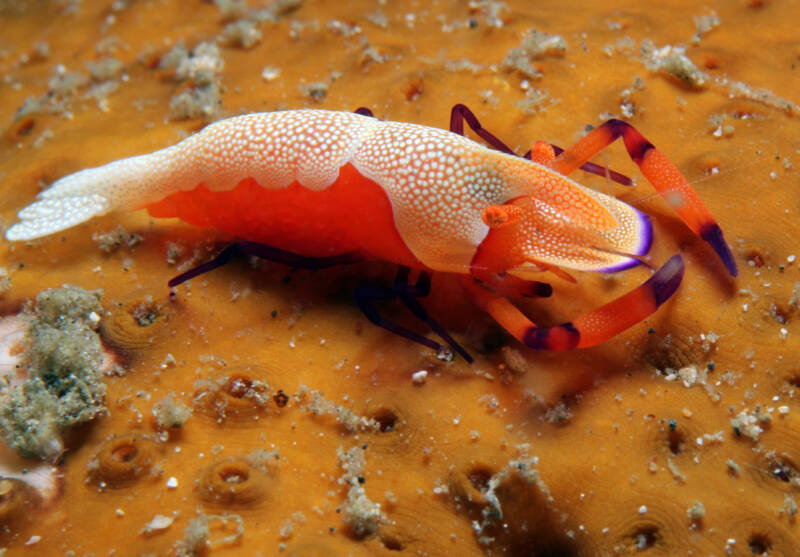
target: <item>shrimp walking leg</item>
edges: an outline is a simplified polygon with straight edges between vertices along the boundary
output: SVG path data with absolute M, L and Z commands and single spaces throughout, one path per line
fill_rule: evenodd
M 464 136 L 464 122 L 480 137 L 495 149 L 508 154 L 517 155 L 506 144 L 483 127 L 473 112 L 463 104 L 455 104 L 451 110 L 450 131 Z M 604 167 L 590 162 L 587 162 L 579 167 L 586 172 L 602 176 L 607 176 L 612 180 L 624 185 L 632 185 L 631 179 L 613 170 L 609 170 Z M 559 146 L 551 145 L 556 156 L 564 150 Z M 531 151 L 527 151 L 523 157 L 531 160 Z
M 236 255 L 255 256 L 294 268 L 311 269 L 319 269 L 361 261 L 363 259 L 358 253 L 349 253 L 328 257 L 309 257 L 300 255 L 265 244 L 251 241 L 241 241 L 232 244 L 223 249 L 215 258 L 210 261 L 197 266 L 171 279 L 168 283 L 168 287 L 174 287 L 190 279 L 225 265 Z
M 420 272 L 416 285 L 411 285 L 408 281 L 409 267 L 400 267 L 398 274 L 394 282 L 394 288 L 397 293 L 398 297 L 413 314 L 427 325 L 430 329 L 444 340 L 451 348 L 465 359 L 468 363 L 472 363 L 473 359 L 461 345 L 457 343 L 447 331 L 436 321 L 431 317 L 419 302 L 418 298 L 427 296 L 430 291 L 430 275 L 424 271 Z
M 430 277 L 426 272 L 422 272 L 415 285 L 408 283 L 409 271 L 407 267 L 401 266 L 392 287 L 377 285 L 365 285 L 357 288 L 355 294 L 356 300 L 360 308 L 369 321 L 393 333 L 435 350 L 439 355 L 447 355 L 450 351 L 445 346 L 381 316 L 373 303 L 377 301 L 388 301 L 397 298 L 419 319 L 425 323 L 435 333 L 445 340 L 452 350 L 460 355 L 470 364 L 474 361 L 462 346 L 456 342 L 446 330 L 428 314 L 416 298 L 425 297 L 430 292 Z

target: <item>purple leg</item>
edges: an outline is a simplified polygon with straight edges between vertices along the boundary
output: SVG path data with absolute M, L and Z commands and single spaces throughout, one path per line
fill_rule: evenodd
M 197 266 L 181 274 L 174 277 L 168 281 L 168 286 L 172 288 L 184 282 L 202 274 L 209 272 L 228 263 L 234 256 L 239 253 L 236 243 L 225 248 L 212 260 Z
M 447 352 L 446 348 L 442 345 L 415 332 L 386 319 L 380 316 L 378 310 L 374 307 L 373 302 L 379 300 L 390 300 L 398 297 L 393 289 L 389 287 L 377 285 L 367 285 L 358 287 L 355 292 L 356 301 L 359 307 L 367 319 L 374 324 L 400 336 L 430 348 L 437 352 L 437 354 L 443 354 Z
M 168 283 L 168 287 L 174 287 L 190 279 L 225 265 L 236 255 L 256 256 L 295 268 L 310 269 L 318 269 L 361 261 L 363 257 L 355 253 L 348 253 L 335 256 L 315 258 L 303 256 L 264 244 L 250 241 L 240 241 L 226 247 L 213 260 L 197 266 L 171 279 Z
M 505 153 L 515 155 L 515 153 L 498 138 L 483 128 L 475 115 L 469 108 L 462 104 L 455 104 L 451 110 L 450 127 L 450 131 L 459 135 L 464 135 L 464 121 L 466 121 L 470 128 L 490 145 L 496 149 Z
M 491 146 L 500 151 L 509 154 L 515 155 L 515 153 L 498 138 L 483 128 L 478 119 L 470 109 L 462 104 L 455 104 L 451 110 L 450 131 L 464 136 L 464 120 L 474 132 Z M 629 177 L 591 162 L 587 162 L 579 168 L 584 171 L 602 176 L 608 176 L 611 180 L 619 183 L 623 185 L 632 185 L 632 181 Z M 552 144 L 556 156 L 561 153 L 563 149 Z M 530 159 L 530 150 L 522 157 Z
M 364 314 L 372 323 L 398 335 L 428 347 L 436 351 L 439 356 L 452 357 L 452 352 L 443 345 L 382 317 L 372 303 L 378 300 L 390 300 L 399 298 L 414 315 L 424 322 L 450 346 L 454 351 L 460 355 L 470 364 L 475 360 L 431 317 L 419 303 L 416 298 L 426 296 L 430 289 L 430 278 L 427 273 L 423 272 L 415 285 L 408 284 L 409 268 L 401 266 L 392 287 L 370 285 L 362 286 L 356 289 L 355 295 L 358 305 Z
M 469 363 L 473 363 L 473 359 L 459 343 L 436 321 L 430 316 L 416 298 L 427 296 L 430 291 L 430 275 L 422 270 L 415 286 L 408 283 L 409 269 L 401 266 L 394 283 L 394 288 L 399 298 L 410 311 L 419 319 L 428 325 L 430 329 L 444 340 L 451 348 L 465 359 Z
M 372 285 L 358 287 L 355 294 L 357 302 L 362 311 L 371 322 L 392 332 L 435 350 L 439 354 L 452 354 L 446 347 L 415 332 L 382 318 L 371 303 L 377 300 L 388 300 L 399 298 L 414 315 L 425 323 L 470 364 L 474 360 L 424 309 L 415 298 L 428 295 L 430 288 L 430 279 L 427 273 L 422 273 L 416 285 L 409 285 L 408 280 L 409 269 L 402 266 L 392 287 Z M 171 279 L 168 284 L 171 288 L 195 277 L 225 265 L 236 255 L 255 256 L 292 267 L 312 270 L 362 261 L 363 257 L 356 253 L 348 253 L 335 256 L 314 258 L 300 255 L 265 244 L 248 241 L 240 241 L 226 247 L 212 260 L 197 266 Z

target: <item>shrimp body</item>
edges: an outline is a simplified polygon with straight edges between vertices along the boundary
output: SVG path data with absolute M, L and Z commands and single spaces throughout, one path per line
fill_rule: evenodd
M 620 137 L 634 163 L 688 226 L 715 250 L 731 275 L 736 276 L 736 263 L 718 224 L 680 171 L 629 123 L 609 119 L 566 151 L 538 141 L 528 157 L 519 157 L 485 129 L 465 106 L 456 104 L 451 114 L 451 132 L 414 124 L 381 121 L 363 114 L 317 110 L 299 110 L 245 115 L 217 122 L 171 147 L 72 174 L 55 182 L 36 202 L 18 212 L 21 221 L 6 231 L 8 241 L 29 240 L 53 233 L 114 210 L 147 209 L 154 217 L 177 217 L 191 224 L 219 229 L 244 240 L 226 249 L 214 260 L 171 280 L 172 286 L 226 262 L 236 250 L 296 265 L 315 257 L 318 265 L 351 261 L 350 254 L 391 261 L 402 265 L 392 294 L 383 289 L 364 290 L 358 301 L 370 321 L 438 351 L 440 344 L 380 317 L 371 303 L 394 295 L 468 361 L 471 357 L 415 301 L 429 290 L 428 270 L 458 273 L 470 297 L 519 341 L 534 349 L 558 350 L 597 345 L 649 316 L 677 290 L 685 270 L 681 255 L 674 255 L 644 283 L 620 298 L 559 326 L 539 328 L 509 301 L 506 296 L 550 296 L 551 286 L 534 280 L 543 270 L 574 281 L 563 269 L 614 272 L 636 265 L 651 246 L 652 230 L 648 217 L 625 203 L 577 184 L 566 176 L 578 168 L 598 172 L 588 159 Z M 464 121 L 497 151 L 463 137 Z M 423 271 L 417 285 L 407 284 L 409 266 Z
M 319 110 L 295 110 L 245 115 L 217 122 L 175 145 L 146 155 L 132 157 L 64 177 L 40 195 L 42 199 L 19 213 L 22 221 L 7 231 L 8 240 L 26 240 L 50 234 L 111 211 L 145 208 L 155 217 L 179 217 L 190 224 L 214 227 L 245 239 L 262 242 L 305 255 L 320 256 L 352 251 L 418 268 L 467 274 L 476 251 L 490 230 L 483 218 L 484 209 L 523 196 L 535 199 L 544 224 L 558 224 L 531 238 L 540 260 L 575 269 L 596 270 L 629 264 L 628 257 L 581 248 L 582 255 L 570 248 L 588 233 L 598 242 L 613 242 L 615 252 L 640 254 L 649 247 L 649 224 L 643 215 L 620 201 L 580 186 L 564 176 L 535 162 L 492 150 L 459 135 L 420 125 L 382 121 L 357 114 Z M 594 237 L 599 229 L 607 238 Z

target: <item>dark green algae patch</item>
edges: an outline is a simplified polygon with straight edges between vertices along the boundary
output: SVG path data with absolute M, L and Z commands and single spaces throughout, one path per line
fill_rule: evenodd
M 102 290 L 89 291 L 73 285 L 42 291 L 37 297 L 34 307 L 26 310 L 23 316 L 28 322 L 19 365 L 25 369 L 24 379 L 20 384 L 11 383 L 0 396 L 0 432 L 7 445 L 24 457 L 36 457 L 49 460 L 57 458 L 63 449 L 61 434 L 66 428 L 89 421 L 104 411 L 105 386 L 102 380 L 103 349 L 98 331 L 103 310 L 100 302 Z

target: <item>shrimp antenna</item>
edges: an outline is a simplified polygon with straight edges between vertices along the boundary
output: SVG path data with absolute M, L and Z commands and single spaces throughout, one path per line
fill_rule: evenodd
M 653 271 L 655 271 L 656 267 L 650 263 L 647 256 L 630 253 L 609 248 L 604 248 L 596 246 L 591 246 L 591 248 L 606 253 L 627 257 L 636 260 L 641 264 Z

